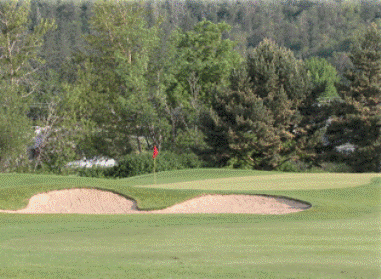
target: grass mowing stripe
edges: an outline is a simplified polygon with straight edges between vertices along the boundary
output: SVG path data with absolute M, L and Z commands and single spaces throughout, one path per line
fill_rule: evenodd
M 37 236 L 33 239 L 25 239 L 22 243 L 12 242 L 12 246 L 25 251 L 32 250 L 32 259 L 39 255 L 44 254 L 57 257 L 53 262 L 45 262 L 43 269 L 58 268 L 63 265 L 68 269 L 74 266 L 79 275 L 82 268 L 88 266 L 91 260 L 95 270 L 100 274 L 112 276 L 113 266 L 120 264 L 122 270 L 126 272 L 137 265 L 148 266 L 159 273 L 159 277 L 167 278 L 171 275 L 180 274 L 184 266 L 194 273 L 188 277 L 195 278 L 202 272 L 206 278 L 228 277 L 226 267 L 234 265 L 238 272 L 243 272 L 249 266 L 251 270 L 247 275 L 255 276 L 260 272 L 269 272 L 275 274 L 280 278 L 287 278 L 284 274 L 289 274 L 288 278 L 296 278 L 295 274 L 309 265 L 309 278 L 319 278 L 325 269 L 330 275 L 335 274 L 335 268 L 349 273 L 358 274 L 357 278 L 378 278 L 374 264 L 368 262 L 372 255 L 359 253 L 355 254 L 348 254 L 345 249 L 332 249 L 340 245 L 342 239 L 338 238 L 333 247 L 331 243 L 325 244 L 321 236 L 328 235 L 332 237 L 340 235 L 341 229 L 327 232 L 325 226 L 333 221 L 319 222 L 321 226 L 311 230 L 303 222 L 289 223 L 264 223 L 255 225 L 248 223 L 238 230 L 234 224 L 225 223 L 225 232 L 221 234 L 220 225 L 201 225 L 166 227 L 161 227 L 155 230 L 139 229 L 136 225 L 130 226 L 125 221 L 99 235 L 99 231 L 71 234 L 49 234 L 42 238 Z M 348 229 L 345 233 L 350 235 L 364 226 L 362 219 L 357 219 L 352 230 Z M 217 274 L 203 269 L 205 265 L 222 269 L 223 274 Z M 308 243 L 300 242 L 296 236 L 297 231 L 301 235 L 310 235 Z M 233 245 L 239 241 L 253 244 L 257 249 L 242 249 L 244 244 Z M 306 249 L 297 249 L 312 246 L 319 247 L 318 251 L 310 251 Z M 148 274 L 142 270 L 138 269 L 136 276 Z M 272 236 L 271 240 L 261 233 L 265 227 L 267 236 Z M 163 265 L 171 268 L 166 271 L 159 269 Z M 350 228 L 352 221 L 346 221 L 345 227 Z M 228 241 L 230 245 L 221 246 L 221 241 Z M 176 261 L 182 261 L 182 267 L 175 265 Z M 70 254 L 76 258 L 75 262 L 70 261 Z M 132 234 L 122 235 L 122 231 L 129 232 Z M 279 270 L 281 264 L 285 265 L 284 270 Z M 7 255 L 12 258 L 12 252 L 8 251 Z M 56 249 L 54 243 L 61 243 Z M 70 275 L 62 270 L 64 276 Z M 27 244 L 33 242 L 33 247 Z M 46 277 L 54 278 L 52 275 Z

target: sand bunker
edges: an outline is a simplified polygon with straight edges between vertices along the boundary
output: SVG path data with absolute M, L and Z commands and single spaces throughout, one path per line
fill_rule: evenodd
M 311 208 L 309 204 L 304 203 L 284 198 L 249 195 L 205 195 L 177 204 L 162 210 L 146 211 L 141 211 L 137 209 L 136 202 L 125 198 L 111 192 L 92 189 L 70 189 L 64 190 L 53 191 L 36 195 L 31 198 L 27 207 L 23 209 L 15 211 L 7 210 L 0 210 L 0 212 L 11 213 L 36 214 L 47 213 L 66 213 L 89 214 L 138 214 L 199 213 L 235 213 L 258 214 L 284 214 L 302 211 Z

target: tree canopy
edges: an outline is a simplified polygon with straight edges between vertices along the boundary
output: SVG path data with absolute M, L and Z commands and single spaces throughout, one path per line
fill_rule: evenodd
M 346 161 L 353 166 L 355 170 L 360 172 L 369 171 L 380 171 L 381 163 L 381 74 L 381 30 L 376 24 L 372 24 L 361 33 L 357 34 L 349 55 L 353 66 L 346 75 L 350 82 L 349 88 L 340 92 L 345 102 L 339 112 L 334 118 L 328 130 L 328 140 L 337 146 L 349 143 L 355 147 L 355 151 L 347 156 Z
M 20 5 L 18 1 L 6 1 L 0 3 L 0 86 L 1 90 L 0 97 L 0 170 L 8 170 L 20 166 L 22 161 L 26 159 L 26 155 L 27 146 L 31 144 L 32 130 L 31 123 L 27 115 L 31 99 L 31 94 L 36 90 L 36 72 L 44 61 L 39 57 L 38 52 L 43 43 L 43 36 L 50 30 L 55 29 L 54 20 L 49 20 L 41 19 L 38 25 L 34 26 L 33 30 L 28 30 L 29 21 L 28 18 L 30 10 L 30 1 L 23 1 Z
M 381 5 L 373 1 L 291 1 L 287 3 L 260 1 L 253 2 L 227 1 L 117 1 L 113 0 L 79 1 L 12 1 L 0 2 L 0 140 L 0 171 L 9 171 L 21 167 L 61 172 L 68 161 L 85 157 L 104 156 L 120 159 L 131 153 L 143 154 L 156 145 L 159 149 L 180 153 L 195 153 L 210 166 L 227 166 L 272 170 L 303 164 L 319 166 L 324 162 L 345 163 L 347 168 L 356 171 L 380 171 L 380 96 L 381 56 L 380 47 Z M 41 126 L 43 144 L 33 144 L 33 126 Z M 25 150 L 32 145 L 32 156 L 28 161 Z
M 215 98 L 209 118 L 207 116 L 204 130 L 207 136 L 207 142 L 214 148 L 210 152 L 217 154 L 225 154 L 225 159 L 233 159 L 236 165 L 247 164 L 260 169 L 273 169 L 292 156 L 295 146 L 294 139 L 300 119 L 298 108 L 308 93 L 309 89 L 309 81 L 306 70 L 302 62 L 294 57 L 291 51 L 281 47 L 271 40 L 265 40 L 248 55 L 247 63 L 244 68 L 232 75 L 231 86 L 221 88 Z

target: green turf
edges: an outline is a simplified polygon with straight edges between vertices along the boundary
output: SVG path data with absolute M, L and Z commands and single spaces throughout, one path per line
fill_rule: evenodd
M 356 184 L 352 183 L 353 178 L 342 173 L 342 185 L 335 180 L 322 182 L 314 177 L 287 174 L 294 177 L 294 183 L 300 185 L 304 180 L 306 185 L 297 189 L 288 187 L 287 183 L 280 185 L 285 178 L 273 179 L 267 189 L 255 183 L 242 190 L 242 177 L 253 180 L 286 174 L 233 171 L 226 172 L 226 177 L 232 186 L 222 183 L 219 189 L 211 179 L 223 180 L 225 172 L 220 170 L 158 173 L 158 185 L 166 188 L 173 182 L 172 190 L 133 186 L 152 184 L 152 175 L 116 180 L 104 180 L 70 177 L 23 175 L 16 174 L 0 175 L 0 208 L 19 207 L 21 201 L 33 193 L 43 190 L 73 187 L 93 187 L 112 190 L 137 199 L 147 208 L 161 207 L 207 191 L 273 194 L 287 196 L 310 202 L 314 207 L 304 212 L 278 216 L 247 215 L 243 214 L 135 215 L 20 215 L 0 214 L 0 278 L 381 278 L 380 265 L 380 231 L 381 179 L 379 174 L 359 175 Z M 206 188 L 195 190 L 180 190 L 186 181 L 202 182 Z M 11 195 L 18 197 L 9 202 Z
M 139 186 L 150 187 L 165 189 L 189 189 L 212 190 L 229 190 L 234 191 L 241 190 L 282 190 L 305 189 L 320 189 L 343 188 L 357 186 L 361 185 L 365 183 L 369 183 L 372 178 L 376 176 L 375 174 L 351 174 L 329 173 L 277 173 L 255 172 L 250 175 L 247 174 L 237 177 L 238 173 L 237 172 L 235 177 L 222 178 L 211 175 L 212 178 L 194 181 L 188 181 L 173 183 L 162 183 L 155 185 L 137 185 Z

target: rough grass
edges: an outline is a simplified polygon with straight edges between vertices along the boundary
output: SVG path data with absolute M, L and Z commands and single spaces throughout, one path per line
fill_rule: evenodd
M 158 174 L 158 185 L 167 188 L 169 184 L 173 189 L 155 189 L 133 185 L 152 185 L 152 176 L 142 176 L 129 179 L 105 180 L 71 177 L 20 175 L 16 174 L 0 175 L 0 208 L 19 207 L 26 198 L 35 192 L 72 187 L 92 187 L 112 190 L 137 199 L 143 208 L 158 208 L 206 192 L 233 193 L 258 193 L 288 196 L 310 202 L 314 207 L 304 212 L 278 216 L 267 216 L 243 214 L 137 215 L 18 215 L 0 214 L 0 278 L 380 278 L 381 179 L 379 174 L 357 176 L 357 184 L 352 183 L 353 179 L 342 173 L 342 183 L 331 181 L 328 176 L 325 182 L 314 177 L 286 174 L 294 177 L 295 184 L 310 185 L 291 189 L 283 183 L 285 178 L 275 177 L 283 174 L 277 173 L 207 170 L 198 172 L 193 170 Z M 242 177 L 259 181 L 273 176 L 266 188 L 254 182 L 251 188 L 241 189 Z M 188 181 L 200 182 L 206 179 L 201 190 L 179 190 Z M 222 183 L 220 188 L 216 188 L 217 182 L 212 179 L 228 179 L 229 183 Z

